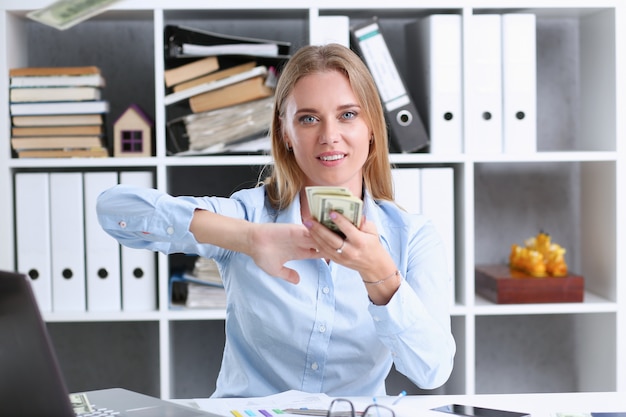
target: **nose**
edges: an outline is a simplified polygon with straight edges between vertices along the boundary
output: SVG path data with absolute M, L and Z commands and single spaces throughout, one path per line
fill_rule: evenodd
M 339 128 L 334 120 L 326 121 L 320 124 L 319 139 L 318 137 L 319 144 L 326 144 L 335 143 L 339 141 L 340 137 L 340 132 Z

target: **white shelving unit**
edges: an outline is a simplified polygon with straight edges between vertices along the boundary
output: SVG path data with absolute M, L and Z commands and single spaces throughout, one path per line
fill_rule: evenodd
M 412 76 L 404 61 L 403 25 L 431 13 L 457 13 L 467 22 L 472 13 L 530 12 L 537 14 L 538 68 L 538 152 L 531 155 L 468 155 L 392 154 L 391 161 L 398 166 L 452 166 L 455 173 L 456 289 L 457 301 L 451 315 L 457 347 L 455 370 L 440 392 L 449 394 L 552 391 L 626 391 L 626 264 L 624 260 L 626 227 L 626 132 L 622 121 L 625 108 L 626 7 L 621 1 L 557 0 L 499 2 L 482 0 L 406 1 L 315 2 L 274 0 L 270 2 L 235 0 L 221 4 L 196 0 L 165 1 L 129 0 L 116 3 L 112 9 L 63 33 L 29 20 L 25 13 L 48 5 L 45 0 L 6 0 L 0 10 L 0 128 L 0 268 L 15 270 L 13 179 L 16 172 L 77 170 L 82 171 L 152 169 L 158 189 L 174 192 L 215 193 L 214 186 L 232 173 L 254 181 L 253 169 L 271 162 L 268 156 L 231 156 L 171 157 L 166 151 L 163 27 L 170 22 L 221 32 L 291 41 L 295 48 L 308 42 L 309 23 L 321 15 L 348 15 L 354 22 L 378 16 L 404 77 Z M 122 385 L 166 398 L 209 395 L 220 364 L 224 311 L 173 311 L 168 308 L 168 277 L 174 258 L 158 255 L 158 311 L 137 313 L 46 313 L 71 390 L 94 388 L 94 384 Z M 137 102 L 155 118 L 156 148 L 154 157 L 138 159 L 16 159 L 11 156 L 8 99 L 8 68 L 37 65 L 100 65 L 107 79 L 106 98 L 112 103 L 109 124 L 132 102 Z M 585 302 L 569 304 L 496 305 L 474 294 L 474 265 L 504 261 L 511 245 L 537 233 L 539 227 L 546 227 L 567 250 L 569 268 L 585 276 Z M 112 342 L 86 351 L 76 348 L 71 341 L 92 338 Z M 94 376 L 87 369 L 96 362 L 114 369 Z M 129 368 L 128 381 L 120 381 L 111 376 Z M 389 382 L 391 391 L 404 381 Z M 236 187 L 240 183 L 223 183 L 223 187 Z M 216 179 L 211 173 L 227 172 Z M 192 172 L 194 181 L 184 181 Z

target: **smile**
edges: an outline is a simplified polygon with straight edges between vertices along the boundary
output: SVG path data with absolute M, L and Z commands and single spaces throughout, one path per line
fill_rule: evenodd
M 319 159 L 323 161 L 334 161 L 339 160 L 344 158 L 346 156 L 343 154 L 336 154 L 332 155 L 320 156 Z

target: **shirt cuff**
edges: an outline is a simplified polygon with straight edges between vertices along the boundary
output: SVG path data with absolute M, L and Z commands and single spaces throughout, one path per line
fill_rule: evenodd
M 425 314 L 425 307 L 408 283 L 403 279 L 396 292 L 391 299 L 386 305 L 376 305 L 371 302 L 368 308 L 371 315 L 378 334 L 386 336 L 391 336 L 400 333 L 414 325 L 419 319 L 420 315 Z

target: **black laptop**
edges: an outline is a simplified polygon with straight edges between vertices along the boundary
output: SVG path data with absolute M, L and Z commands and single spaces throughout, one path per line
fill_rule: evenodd
M 69 394 L 45 325 L 38 307 L 28 278 L 24 274 L 0 271 L 0 417 L 75 417 L 78 411 L 80 416 L 89 409 L 103 409 L 116 411 L 116 416 L 139 417 L 216 417 L 217 415 L 120 388 L 115 388 Z

